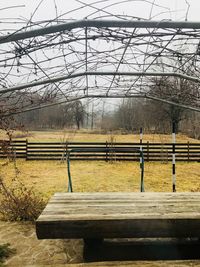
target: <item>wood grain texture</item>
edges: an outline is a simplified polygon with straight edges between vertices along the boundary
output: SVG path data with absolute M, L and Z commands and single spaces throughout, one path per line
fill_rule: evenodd
M 39 239 L 70 238 L 110 238 L 133 237 L 200 237 L 200 192 L 192 193 L 186 193 L 57 193 L 53 196 L 36 222 L 36 232 Z

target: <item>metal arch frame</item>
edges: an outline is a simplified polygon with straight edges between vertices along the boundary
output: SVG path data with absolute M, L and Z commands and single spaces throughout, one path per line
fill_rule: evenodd
M 158 29 L 160 28 L 165 29 L 178 29 L 176 30 L 185 29 L 200 29 L 200 22 L 184 21 L 181 22 L 177 21 L 161 20 L 163 21 L 137 20 L 127 20 L 123 21 L 119 20 L 91 20 L 86 19 L 82 20 L 78 20 L 70 22 L 57 25 L 53 25 L 45 28 L 26 31 L 21 32 L 19 31 L 0 37 L 0 44 L 2 44 L 39 36 L 59 32 L 66 31 L 70 31 L 77 28 L 85 28 L 89 27 L 102 28 L 108 28 L 106 27 L 115 28 L 121 27 L 128 28 L 144 28 L 149 29 L 153 28 Z M 197 77 L 187 75 L 179 73 L 169 72 L 161 73 L 163 72 L 120 72 L 116 71 L 98 72 L 92 72 L 84 71 L 86 72 L 75 73 L 70 75 L 57 77 L 50 79 L 45 79 L 40 81 L 36 81 L 31 83 L 27 83 L 11 87 L 4 89 L 5 88 L 0 89 L 0 95 L 4 93 L 16 91 L 33 87 L 39 85 L 58 82 L 64 80 L 84 76 L 89 77 L 87 76 L 101 75 L 99 76 L 107 75 L 118 76 L 116 75 L 138 76 L 168 76 L 181 78 L 200 83 L 200 79 Z M 159 101 L 177 106 L 195 111 L 200 112 L 200 108 L 192 107 L 182 104 L 177 103 L 149 95 L 150 94 L 143 94 L 139 96 L 127 95 L 120 96 L 104 95 L 101 96 L 97 95 L 87 95 L 85 96 L 79 96 L 78 99 L 89 97 L 109 97 L 107 98 L 116 97 L 139 97 L 148 98 L 157 101 Z M 44 108 L 51 105 L 45 105 L 42 107 L 31 108 L 17 113 L 27 112 L 31 110 L 37 109 Z M 67 100 L 59 103 L 61 103 L 74 101 L 75 100 L 65 99 Z M 4 116 L 8 116 L 8 114 L 4 114 Z

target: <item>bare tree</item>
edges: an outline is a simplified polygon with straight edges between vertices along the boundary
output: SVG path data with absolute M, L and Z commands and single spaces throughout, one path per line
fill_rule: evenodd
M 75 101 L 73 104 L 73 109 L 75 124 L 76 122 L 77 129 L 80 129 L 80 126 L 83 125 L 84 115 L 84 108 L 81 101 Z
M 150 88 L 149 94 L 160 98 L 187 105 L 191 105 L 195 104 L 197 98 L 198 90 L 198 86 L 195 84 L 186 80 L 175 78 L 167 78 L 161 77 L 163 78 L 153 78 L 152 81 L 153 83 Z M 179 130 L 179 125 L 182 120 L 187 118 L 191 114 L 181 107 L 168 104 L 160 102 L 156 102 L 154 106 L 153 112 L 155 117 L 155 114 L 160 121 L 164 120 L 171 124 L 171 123 L 175 123 L 177 133 Z

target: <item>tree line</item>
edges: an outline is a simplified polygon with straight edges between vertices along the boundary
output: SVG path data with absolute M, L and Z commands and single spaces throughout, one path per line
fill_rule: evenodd
M 144 128 L 146 132 L 167 133 L 171 133 L 171 126 L 173 122 L 176 124 L 176 130 L 177 132 L 181 131 L 188 134 L 193 137 L 200 138 L 199 113 L 190 111 L 178 106 L 148 99 L 124 98 L 113 112 L 102 110 L 96 110 L 92 107 L 92 111 L 88 112 L 87 104 L 79 100 L 73 102 L 31 111 L 16 116 L 16 120 L 27 128 L 32 129 L 51 129 L 74 128 L 80 129 L 81 127 L 88 128 L 92 128 L 96 127 L 105 131 L 111 131 L 120 129 L 126 132 L 137 132 L 140 127 Z M 190 81 L 163 77 L 161 78 L 152 78 L 149 87 L 148 94 L 155 97 L 186 105 L 197 105 L 199 97 L 199 87 L 194 83 Z M 51 103 L 56 103 L 56 100 L 51 99 Z
M 189 110 L 182 107 L 169 104 L 163 102 L 146 99 L 139 99 L 129 98 L 121 101 L 120 105 L 113 114 L 108 114 L 106 118 L 107 122 L 102 124 L 109 128 L 108 120 L 110 120 L 111 129 L 122 129 L 128 132 L 138 132 L 139 127 L 143 127 L 147 132 L 166 133 L 171 133 L 172 123 L 175 123 L 176 128 L 176 132 L 183 132 L 195 138 L 200 138 L 200 126 L 199 122 L 200 118 L 200 114 Z M 152 78 L 149 88 L 148 94 L 155 97 L 177 103 L 183 104 L 189 106 L 198 105 L 199 93 L 199 89 L 198 85 L 190 81 L 173 78 L 164 78 Z
M 31 129 L 55 129 L 70 128 L 75 127 L 79 129 L 84 126 L 83 125 L 86 114 L 85 108 L 81 101 L 78 100 L 71 103 L 51 106 L 43 109 L 39 109 L 20 114 L 15 116 L 15 120 L 21 125 L 22 125 L 26 128 Z M 52 102 L 56 104 L 56 101 L 52 101 Z

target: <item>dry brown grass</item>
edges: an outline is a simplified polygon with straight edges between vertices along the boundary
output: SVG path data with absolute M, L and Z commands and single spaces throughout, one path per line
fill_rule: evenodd
M 120 162 L 108 163 L 104 162 L 80 161 L 81 162 L 71 161 L 71 171 L 73 182 L 74 191 L 79 192 L 114 191 L 139 191 L 140 175 L 139 163 L 135 162 Z M 33 161 L 17 160 L 17 165 L 20 171 L 19 177 L 27 185 L 33 186 L 48 197 L 57 191 L 67 191 L 67 171 L 66 162 L 62 163 L 57 161 Z M 145 163 L 145 191 L 172 191 L 171 164 L 161 163 Z M 200 163 L 177 163 L 177 191 L 200 191 Z M 0 173 L 9 184 L 14 174 L 13 162 L 1 168 Z M 1 160 L 1 164 L 5 161 Z
M 31 141 L 67 141 L 86 141 L 84 142 L 90 141 L 94 142 L 97 141 L 101 142 L 110 141 L 111 137 L 114 136 L 115 141 L 118 142 L 139 142 L 140 139 L 139 134 L 125 134 L 127 135 L 121 134 L 99 134 L 93 133 L 89 131 L 79 130 L 81 131 L 73 130 L 69 131 L 65 130 L 58 130 L 54 131 L 38 131 L 20 132 L 18 131 L 13 133 L 13 138 L 19 139 L 23 139 L 26 138 Z M 161 134 L 144 134 L 143 139 L 144 142 L 163 142 L 161 143 L 167 142 L 171 142 L 171 135 Z M 200 140 L 193 139 L 181 134 L 177 134 L 176 138 L 177 142 L 188 142 L 186 141 L 195 142 L 200 142 Z M 6 137 L 5 133 L 1 131 L 0 132 L 0 139 L 5 139 Z

